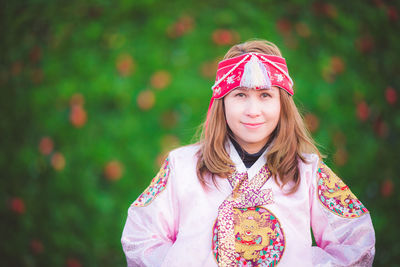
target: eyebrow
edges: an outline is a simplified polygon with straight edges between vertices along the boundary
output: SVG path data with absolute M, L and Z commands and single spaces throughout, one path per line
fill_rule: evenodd
M 244 91 L 255 90 L 255 89 L 244 87 L 239 87 L 234 90 L 237 90 Z M 271 92 L 272 90 L 272 86 L 271 88 L 263 89 L 257 89 L 256 91 L 260 92 L 267 91 Z

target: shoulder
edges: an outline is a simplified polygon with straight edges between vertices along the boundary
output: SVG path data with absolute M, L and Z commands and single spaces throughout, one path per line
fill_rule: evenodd
M 165 189 L 169 188 L 170 192 L 172 188 L 175 188 L 171 191 L 179 191 L 180 186 L 189 176 L 193 176 L 193 172 L 195 172 L 196 161 L 196 154 L 200 147 L 199 145 L 188 145 L 172 150 L 162 164 L 158 173 L 152 180 L 148 187 L 138 198 L 133 204 L 134 206 L 141 207 L 149 205 L 157 196 L 162 194 Z
M 300 155 L 302 155 L 306 162 L 304 163 L 307 164 L 318 164 L 318 163 L 320 160 L 319 156 L 317 154 L 313 153 L 303 153 Z
M 197 160 L 197 155 L 196 155 L 200 148 L 201 147 L 200 144 L 192 144 L 184 146 L 183 146 L 170 151 L 169 156 L 170 158 L 179 159 L 183 159 L 181 158 L 187 159 L 196 158 Z
M 298 157 L 298 168 L 302 183 L 303 181 L 309 187 L 311 188 L 316 183 L 315 178 L 316 172 L 317 174 L 319 164 L 321 160 L 319 156 L 317 154 L 313 153 L 302 153 L 301 156 L 303 158 Z
M 178 166 L 181 164 L 190 165 L 193 163 L 197 164 L 198 152 L 201 147 L 200 144 L 191 144 L 189 145 L 183 146 L 170 151 L 168 158 L 173 165 Z
M 357 218 L 369 212 L 365 207 L 352 192 L 348 186 L 344 183 L 342 179 L 333 172 L 325 163 L 321 161 L 318 166 L 317 175 L 316 174 L 317 182 L 317 194 L 319 201 L 326 209 L 330 211 L 334 214 L 344 218 Z
M 184 169 L 188 169 L 188 168 L 192 169 L 196 167 L 197 163 L 198 155 L 198 151 L 200 150 L 201 146 L 200 144 L 191 144 L 189 145 L 183 146 L 170 151 L 168 158 L 172 168 L 175 170 Z
M 317 154 L 313 153 L 302 153 L 301 156 L 303 157 L 304 161 L 301 159 L 299 159 L 299 168 L 302 169 L 312 170 L 313 172 L 317 171 L 320 162 L 322 162 L 320 158 Z

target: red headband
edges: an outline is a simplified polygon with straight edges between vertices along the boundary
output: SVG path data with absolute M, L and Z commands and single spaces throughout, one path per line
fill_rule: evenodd
M 212 87 L 213 92 L 208 111 L 209 113 L 214 100 L 224 97 L 227 94 L 238 87 L 244 87 L 258 89 L 268 89 L 272 86 L 276 86 L 281 88 L 288 92 L 290 95 L 294 95 L 293 86 L 293 82 L 288 73 L 285 59 L 282 57 L 251 52 L 232 58 L 227 59 L 219 62 L 218 67 L 215 84 Z

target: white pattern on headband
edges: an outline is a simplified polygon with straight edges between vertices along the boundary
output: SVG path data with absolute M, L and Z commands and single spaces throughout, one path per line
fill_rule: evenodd
M 212 86 L 212 90 L 222 81 L 230 74 L 243 62 L 251 55 L 253 55 L 253 53 L 249 53 L 230 70 L 220 79 Z
M 261 58 L 266 61 L 272 65 L 280 71 L 290 80 L 291 84 L 292 87 L 294 83 L 293 82 L 290 76 L 281 68 L 276 64 L 270 60 L 266 59 L 264 56 L 260 55 Z

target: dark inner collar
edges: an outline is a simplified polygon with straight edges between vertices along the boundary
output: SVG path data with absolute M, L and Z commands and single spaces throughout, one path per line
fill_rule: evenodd
M 235 148 L 243 162 L 246 167 L 246 168 L 250 168 L 264 152 L 268 146 L 269 144 L 269 142 L 267 142 L 261 150 L 253 154 L 251 154 L 244 150 L 234 139 L 230 137 L 230 139 Z

